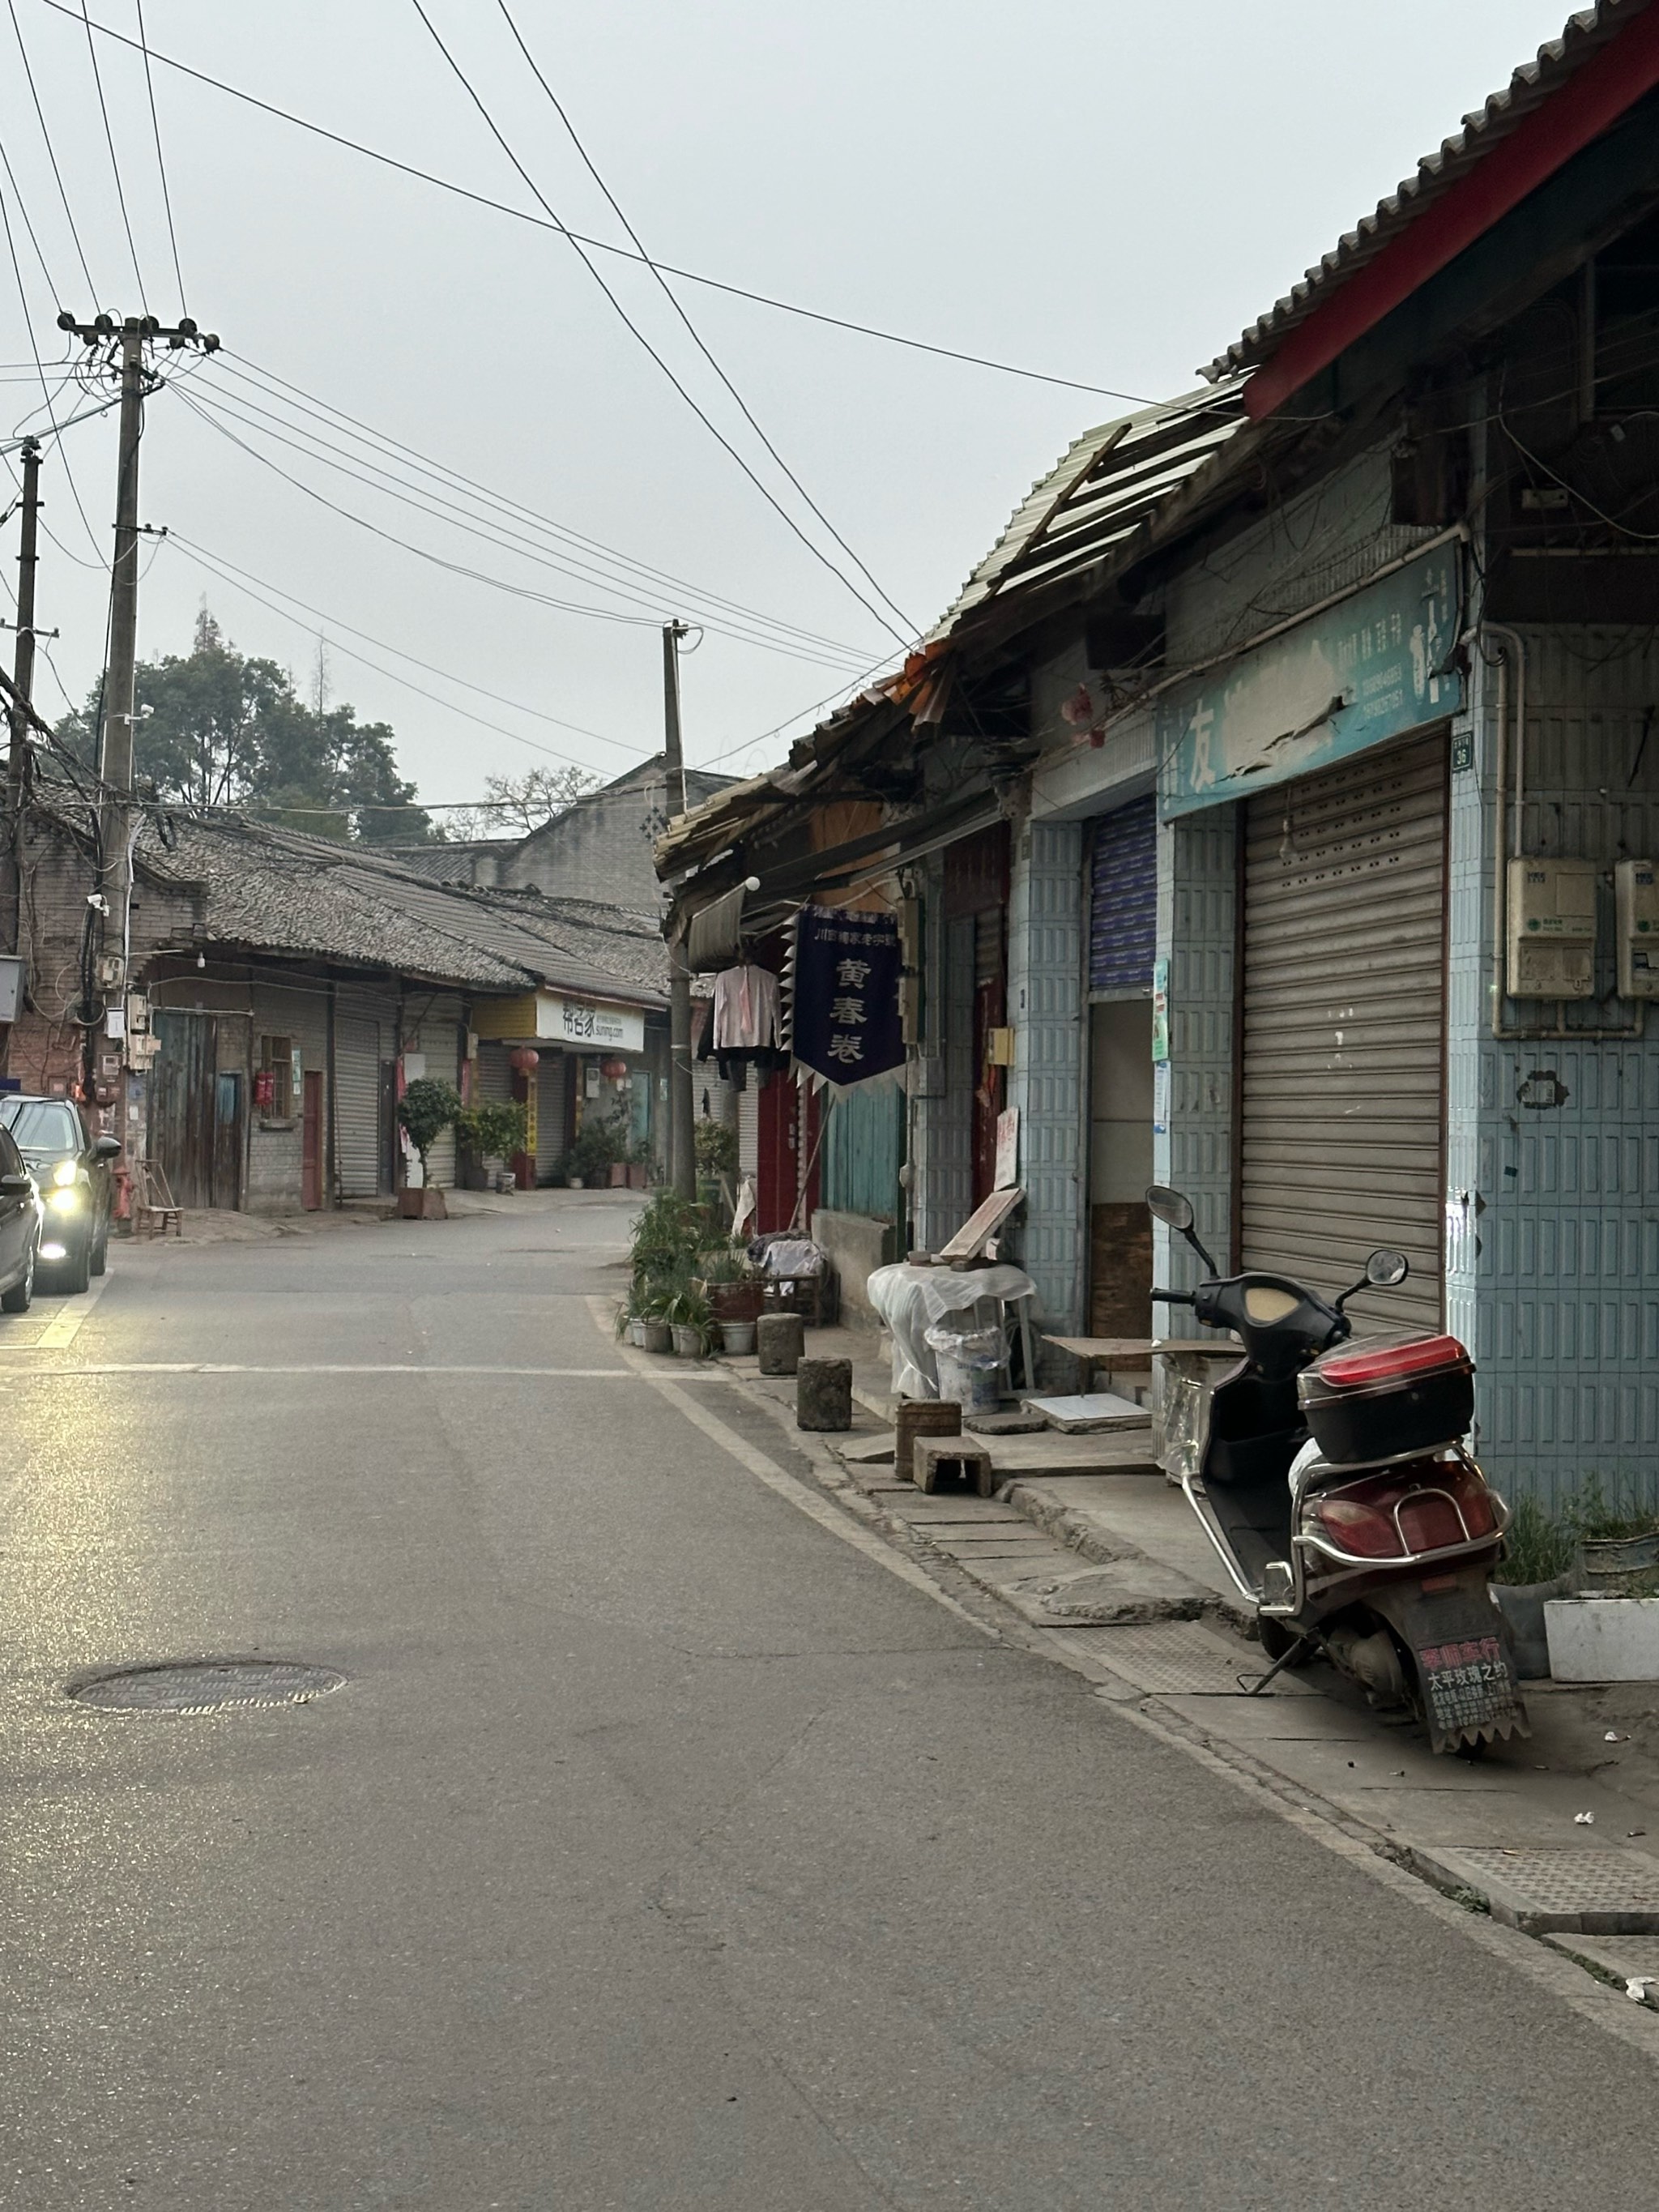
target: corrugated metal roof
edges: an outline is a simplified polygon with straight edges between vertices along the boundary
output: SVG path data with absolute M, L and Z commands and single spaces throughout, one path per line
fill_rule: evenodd
M 818 763 L 833 757 L 844 740 L 874 713 L 906 703 L 920 721 L 939 703 L 951 668 L 947 651 L 1004 600 L 1123 554 L 1140 527 L 1168 498 L 1197 480 L 1248 424 L 1242 405 L 1243 379 L 1210 386 L 1093 428 L 1073 441 L 1054 468 L 1036 482 L 995 543 L 904 668 L 841 706 L 792 749 L 790 765 L 734 785 L 676 819 L 655 847 L 657 871 L 664 876 L 702 865 L 799 795 Z
M 1599 3 L 1570 17 L 1560 37 L 1540 47 L 1535 58 L 1515 70 L 1507 85 L 1490 96 L 1481 109 L 1463 118 L 1463 129 L 1419 161 L 1414 175 L 1407 179 L 1259 319 L 1200 374 L 1218 380 L 1258 365 L 1341 283 L 1372 260 L 1425 209 L 1468 172 L 1647 5 L 1650 0 L 1599 0 Z
M 975 611 L 1015 584 L 1025 588 L 1107 557 L 1165 497 L 1188 482 L 1244 425 L 1238 381 L 1206 388 L 1101 426 L 1076 439 L 1053 470 L 1036 483 L 1008 526 L 930 635 L 929 642 L 942 641 L 964 629 Z

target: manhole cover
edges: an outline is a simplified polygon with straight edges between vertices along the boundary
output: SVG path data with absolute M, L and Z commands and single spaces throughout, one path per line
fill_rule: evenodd
M 112 1670 L 70 1685 L 69 1693 L 76 1702 L 101 1710 L 197 1714 L 219 1710 L 256 1708 L 307 1704 L 338 1688 L 346 1678 L 333 1669 L 302 1663 L 252 1659 L 169 1662 Z
M 1440 1877 L 1485 1897 L 1494 1917 L 1529 1932 L 1563 1931 L 1615 1935 L 1659 1932 L 1659 1861 L 1644 1854 L 1613 1847 L 1549 1848 L 1436 1847 L 1416 1853 Z

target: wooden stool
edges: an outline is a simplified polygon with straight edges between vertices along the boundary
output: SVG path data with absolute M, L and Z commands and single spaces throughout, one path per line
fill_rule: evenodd
M 911 1446 L 912 1479 L 918 1489 L 930 1494 L 940 1486 L 941 1480 L 960 1481 L 975 1489 L 982 1498 L 994 1495 L 996 1477 L 988 1447 L 975 1437 L 963 1435 L 954 1437 L 915 1437 Z

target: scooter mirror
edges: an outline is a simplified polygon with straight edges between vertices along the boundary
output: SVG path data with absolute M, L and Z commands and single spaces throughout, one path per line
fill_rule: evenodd
M 1149 1210 L 1155 1218 L 1173 1230 L 1184 1235 L 1191 1231 L 1194 1219 L 1194 1211 L 1191 1200 L 1171 1187 L 1155 1185 L 1147 1188 L 1146 1202 Z
M 1371 1286 L 1395 1286 L 1405 1281 L 1409 1273 L 1408 1261 L 1401 1252 L 1389 1249 L 1378 1249 L 1370 1254 L 1366 1263 L 1365 1281 Z

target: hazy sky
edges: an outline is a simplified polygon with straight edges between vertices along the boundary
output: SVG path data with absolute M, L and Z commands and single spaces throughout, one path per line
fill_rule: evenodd
M 460 800 L 553 753 L 615 774 L 660 743 L 660 622 L 702 614 L 709 626 L 684 677 L 688 758 L 749 773 L 782 756 L 785 724 L 893 648 L 888 630 L 802 546 L 633 337 L 567 240 L 337 149 L 157 64 L 154 84 L 188 309 L 228 351 L 150 404 L 143 452 L 143 518 L 254 577 L 268 607 L 174 543 L 158 547 L 143 585 L 141 650 L 185 650 L 203 593 L 234 642 L 307 672 L 326 631 L 334 696 L 395 726 L 404 768 L 428 800 Z M 520 30 L 647 249 L 659 260 L 853 319 L 1145 398 L 1171 397 L 1562 23 L 1562 0 L 1023 1 L 854 0 L 787 9 L 759 0 L 616 0 L 581 8 L 508 0 Z M 910 624 L 925 629 L 1068 440 L 1122 404 L 927 356 L 681 283 L 678 297 L 774 446 Z M 149 0 L 143 16 L 152 48 L 422 168 L 540 215 L 410 0 Z M 139 298 L 80 13 L 12 0 L 100 307 L 134 313 Z M 571 228 L 621 243 L 624 234 L 517 48 L 497 0 L 423 0 L 428 14 L 543 195 Z M 69 693 L 82 697 L 100 659 L 114 459 L 112 416 L 64 437 L 94 546 L 50 448 L 39 605 Z M 141 59 L 100 38 L 98 57 L 147 307 L 168 321 L 179 313 Z M 769 459 L 644 269 L 597 256 L 618 299 L 779 500 L 871 600 L 877 597 Z M 0 12 L 0 132 L 54 290 L 82 315 L 91 304 L 7 14 Z M 492 511 L 395 461 L 412 506 L 341 472 L 372 467 L 356 432 L 292 408 L 321 404 L 532 512 Z M 29 337 L 9 264 L 0 258 L 4 392 L 21 428 L 40 427 Z M 0 179 L 42 358 L 63 361 L 56 307 L 9 184 Z M 93 19 L 132 36 L 136 0 L 90 0 Z M 761 617 L 781 652 L 725 633 Z M 622 622 L 550 608 L 547 598 L 597 605 Z M 73 382 L 54 401 L 58 419 L 87 401 Z M 283 404 L 260 374 L 306 395 Z M 42 708 L 63 705 L 43 669 Z

